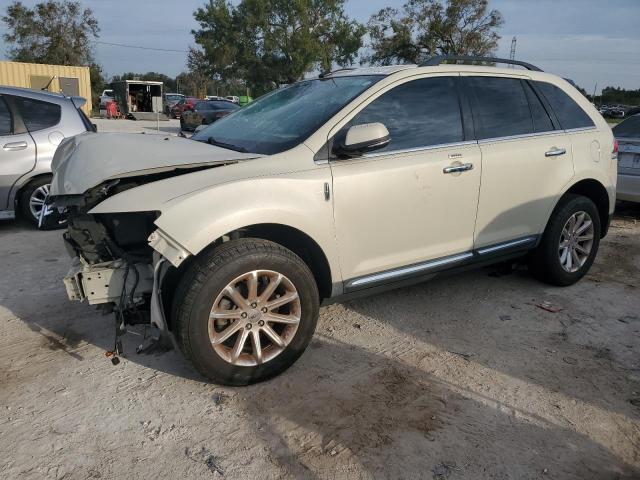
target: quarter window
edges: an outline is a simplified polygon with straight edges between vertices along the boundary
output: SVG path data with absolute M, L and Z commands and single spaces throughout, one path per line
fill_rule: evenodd
M 454 81 L 451 77 L 435 77 L 411 81 L 394 88 L 369 104 L 351 120 L 348 126 L 379 122 L 386 126 L 390 134 L 390 143 L 382 151 L 391 151 L 459 142 L 464 139 L 459 102 Z
M 11 113 L 5 101 L 0 97 L 0 135 L 8 135 L 12 133 L 12 118 Z
M 549 83 L 536 81 L 535 83 L 551 106 L 552 109 L 559 121 L 562 128 L 567 129 L 593 127 L 594 123 L 584 110 L 568 95 L 564 91 L 558 87 Z
M 15 101 L 27 130 L 31 132 L 52 127 L 59 123 L 61 115 L 61 106 L 48 102 L 22 97 L 14 97 Z
M 533 123 L 528 101 L 520 79 L 493 77 L 466 77 L 475 98 L 473 115 L 478 139 L 495 138 L 533 133 Z

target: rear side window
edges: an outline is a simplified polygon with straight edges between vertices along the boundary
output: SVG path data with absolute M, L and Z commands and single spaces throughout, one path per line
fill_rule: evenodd
M 31 132 L 48 128 L 55 126 L 60 122 L 61 112 L 61 106 L 48 102 L 21 97 L 14 97 L 15 101 L 27 130 Z
M 524 85 L 525 90 L 530 107 L 535 132 L 546 132 L 554 130 L 554 126 L 546 110 L 541 101 L 530 85 L 525 82 Z
M 519 79 L 492 77 L 466 77 L 475 101 L 473 110 L 476 132 L 478 139 L 496 138 L 533 133 L 533 123 L 529 104 L 522 83 Z
M 557 86 L 544 82 L 535 81 L 534 83 L 548 101 L 560 124 L 563 129 L 567 129 L 593 127 L 594 123 L 584 110 L 567 94 Z
M 386 126 L 390 134 L 390 143 L 382 151 L 391 151 L 459 142 L 464 139 L 459 102 L 454 81 L 451 77 L 435 77 L 411 81 L 394 88 L 373 101 L 353 118 L 349 125 L 356 125 L 379 122 Z
M 12 118 L 11 113 L 4 99 L 0 98 L 0 135 L 7 135 L 12 134 L 13 129 L 12 128 Z

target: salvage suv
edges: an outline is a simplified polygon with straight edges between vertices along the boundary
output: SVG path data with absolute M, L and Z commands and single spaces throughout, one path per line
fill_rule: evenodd
M 264 380 L 286 370 L 303 352 L 312 338 L 321 304 L 405 285 L 458 269 L 523 258 L 536 278 L 561 287 L 577 282 L 591 267 L 614 210 L 617 148 L 610 128 L 588 100 L 566 81 L 523 62 L 467 57 L 436 57 L 421 65 L 340 70 L 279 89 L 200 131 L 190 139 L 163 136 L 86 133 L 64 141 L 55 155 L 51 200 L 69 221 L 65 241 L 74 262 L 65 282 L 70 299 L 87 301 L 115 313 L 118 333 L 128 324 L 152 323 L 165 339 L 170 339 L 205 377 L 222 384 L 242 385 Z M 516 63 L 525 69 L 446 63 L 459 61 Z

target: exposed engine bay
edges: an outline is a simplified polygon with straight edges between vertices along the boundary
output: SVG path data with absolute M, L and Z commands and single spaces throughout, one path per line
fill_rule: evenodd
M 86 301 L 107 313 L 114 313 L 116 320 L 116 354 L 118 350 L 118 336 L 125 332 L 127 325 L 142 324 L 158 328 L 160 340 L 173 340 L 163 313 L 170 307 L 175 283 L 182 271 L 177 268 L 192 255 L 154 224 L 161 214 L 161 206 L 173 195 L 184 195 L 215 182 L 212 176 L 199 176 L 202 183 L 187 181 L 181 183 L 183 188 L 175 189 L 178 178 L 257 158 L 262 155 L 241 152 L 189 139 L 159 135 L 139 135 L 91 132 L 65 139 L 59 146 L 52 161 L 53 175 L 49 197 L 46 202 L 46 215 L 41 216 L 40 227 L 45 228 L 67 221 L 67 231 L 63 234 L 66 247 L 72 259 L 72 267 L 64 281 L 69 298 L 78 301 Z M 138 200 L 122 205 L 122 198 L 134 197 L 151 183 L 156 185 L 148 190 L 154 201 L 144 202 L 146 194 L 137 195 Z M 167 285 L 167 300 L 163 303 L 160 287 Z
M 158 328 L 159 335 L 150 340 L 161 340 L 165 346 L 171 346 L 159 286 L 171 264 L 177 265 L 190 254 L 172 245 L 171 240 L 158 233 L 154 222 L 160 213 L 154 211 L 111 213 L 88 213 L 97 205 L 109 197 L 144 184 L 220 165 L 213 165 L 189 169 L 180 169 L 130 178 L 109 180 L 81 195 L 65 195 L 56 197 L 51 201 L 58 215 L 64 216 L 67 222 L 67 230 L 63 235 L 66 248 L 73 260 L 71 269 L 63 280 L 70 300 L 85 301 L 96 306 L 105 313 L 114 313 L 116 322 L 116 338 L 114 354 L 122 353 L 118 337 L 126 332 L 126 326 L 142 324 Z

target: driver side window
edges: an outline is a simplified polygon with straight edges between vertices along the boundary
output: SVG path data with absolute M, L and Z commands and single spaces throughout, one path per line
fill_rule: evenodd
M 390 134 L 390 144 L 378 151 L 394 151 L 460 142 L 464 140 L 463 129 L 459 101 L 453 77 L 432 77 L 408 82 L 398 86 L 380 96 L 361 111 L 349 122 L 349 126 L 378 122 L 386 126 Z

